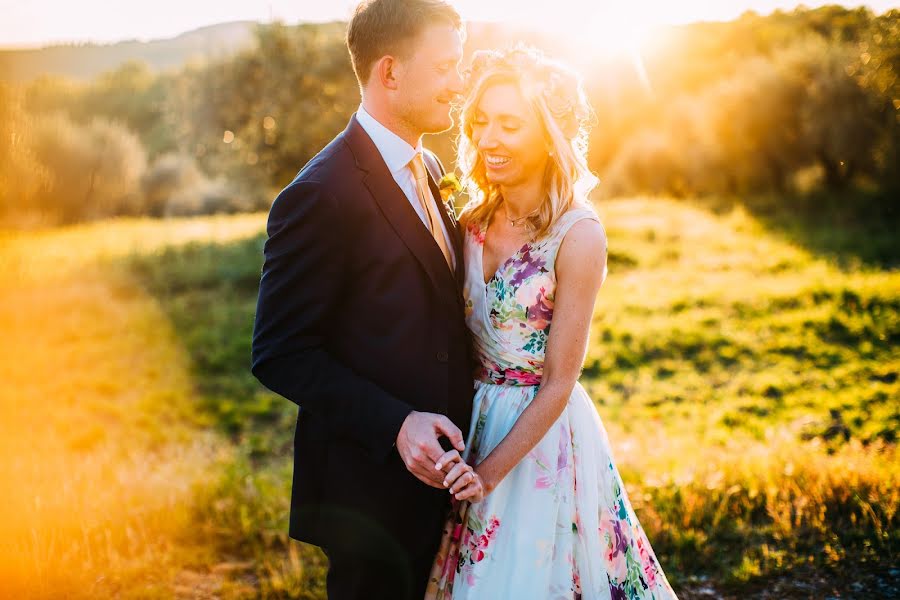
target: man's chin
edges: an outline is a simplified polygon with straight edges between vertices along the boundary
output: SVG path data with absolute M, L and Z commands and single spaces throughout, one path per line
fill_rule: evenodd
M 425 129 L 425 133 L 432 134 L 437 134 L 450 130 L 454 125 L 454 121 L 451 115 L 446 116 L 435 120 Z

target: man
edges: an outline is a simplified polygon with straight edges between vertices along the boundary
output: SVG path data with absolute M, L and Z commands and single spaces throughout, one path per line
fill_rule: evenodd
M 463 451 L 463 432 L 468 432 L 472 398 L 472 359 L 461 294 L 464 271 L 461 232 L 442 204 L 435 180 L 444 172 L 433 154 L 422 150 L 421 135 L 451 128 L 450 103 L 462 88 L 458 68 L 462 53 L 462 27 L 459 15 L 442 0 L 371 0 L 358 6 L 348 26 L 347 41 L 363 102 L 344 131 L 309 162 L 275 200 L 269 216 L 253 343 L 253 373 L 264 385 L 299 405 L 289 535 L 322 547 L 330 559 L 327 590 L 330 598 L 422 598 L 450 499 L 434 462 L 444 453 L 439 437 L 446 437 L 458 451 Z

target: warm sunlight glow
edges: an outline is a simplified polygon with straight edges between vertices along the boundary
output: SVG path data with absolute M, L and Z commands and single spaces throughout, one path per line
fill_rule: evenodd
M 664 24 L 661 19 L 662 7 L 658 10 L 652 3 L 640 3 L 635 1 L 627 4 L 619 3 L 604 3 L 599 6 L 590 2 L 586 2 L 567 18 L 562 32 L 576 47 L 576 55 L 580 55 L 587 63 L 599 58 L 622 60 L 630 63 L 642 86 L 646 91 L 652 93 L 652 85 L 647 76 L 641 53 L 645 42 L 649 41 L 654 30 Z
M 585 47 L 592 48 L 601 53 L 610 55 L 625 54 L 631 55 L 637 53 L 645 40 L 651 27 L 650 14 L 641 14 L 633 4 L 608 4 L 599 9 L 595 9 L 580 28 L 576 35 Z
M 520 11 L 516 20 L 525 26 L 539 22 L 542 30 L 558 34 L 592 57 L 601 56 L 633 55 L 637 53 L 653 27 L 662 24 L 660 17 L 661 11 L 651 4 L 634 1 L 627 4 L 583 0 L 555 4 L 555 9 L 542 9 L 537 15 L 535 11 Z
M 148 39 L 173 36 L 196 28 L 218 23 L 242 20 L 269 22 L 276 19 L 288 22 L 346 20 L 358 0 L 333 0 L 326 2 L 311 0 L 269 0 L 265 2 L 248 2 L 244 0 L 197 0 L 187 3 L 180 0 L 157 0 L 151 3 L 127 0 L 121 4 L 126 10 L 110 11 L 106 0 L 82 0 L 78 2 L 64 2 L 60 0 L 32 0 L 28 2 L 6 2 L 0 22 L 0 47 L 31 45 L 70 41 L 119 41 L 125 39 Z M 656 19 L 658 23 L 685 23 L 697 20 L 727 20 L 735 18 L 746 9 L 766 14 L 776 9 L 792 10 L 799 2 L 795 0 L 687 0 L 667 3 L 656 0 L 629 0 L 625 3 L 593 0 L 555 0 L 549 3 L 525 3 L 514 0 L 450 0 L 466 20 L 522 23 L 539 27 L 554 27 L 558 15 L 562 16 L 571 31 L 573 23 L 586 28 L 599 5 L 619 10 L 614 4 L 624 4 L 639 17 Z M 600 33 L 605 32 L 608 40 L 630 36 L 630 32 L 616 29 L 610 24 L 610 30 L 603 30 L 593 37 L 607 48 L 621 48 L 611 41 L 608 46 Z M 870 0 L 861 3 L 881 13 L 895 7 L 895 0 Z M 810 7 L 828 3 L 824 0 L 808 0 L 802 3 Z

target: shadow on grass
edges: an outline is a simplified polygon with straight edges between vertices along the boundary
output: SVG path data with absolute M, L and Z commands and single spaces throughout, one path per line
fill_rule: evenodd
M 209 417 L 209 423 L 234 439 L 250 445 L 251 455 L 264 456 L 289 453 L 296 407 L 287 400 L 266 390 L 250 373 L 251 342 L 265 235 L 260 235 L 230 243 L 191 243 L 184 246 L 167 248 L 157 254 L 139 255 L 129 257 L 127 267 L 159 302 L 171 320 L 174 329 L 186 348 L 191 360 L 199 407 Z
M 718 213 L 729 212 L 735 205 L 741 205 L 771 230 L 816 254 L 828 257 L 842 268 L 850 269 L 862 265 L 870 268 L 893 269 L 900 267 L 900 206 L 900 190 L 876 192 L 850 191 L 840 194 L 818 192 L 805 195 L 766 195 L 727 199 L 710 197 L 697 199 L 700 204 Z
M 226 583 L 221 591 L 225 597 L 269 597 L 320 600 L 325 598 L 324 584 L 327 560 L 319 548 L 290 541 L 287 534 L 293 453 L 292 439 L 297 411 L 295 404 L 265 389 L 250 373 L 251 343 L 265 235 L 260 235 L 228 243 L 195 242 L 156 253 L 130 256 L 123 266 L 158 300 L 188 354 L 193 377 L 196 408 L 208 424 L 232 441 L 214 485 L 197 493 L 195 522 L 205 539 L 215 546 Z

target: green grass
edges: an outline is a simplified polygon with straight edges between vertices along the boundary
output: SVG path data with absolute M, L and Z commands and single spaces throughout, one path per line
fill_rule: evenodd
M 894 566 L 899 548 L 900 475 L 896 450 L 900 389 L 900 277 L 893 248 L 884 236 L 844 235 L 839 244 L 816 245 L 794 232 L 799 225 L 781 213 L 780 223 L 742 207 L 639 198 L 606 202 L 599 206 L 610 240 L 610 275 L 600 292 L 582 381 L 596 402 L 633 503 L 671 582 L 683 598 L 701 597 L 702 587 L 737 597 L 821 597 L 829 594 L 887 596 L 899 586 Z M 250 340 L 262 255 L 264 215 L 221 221 L 223 230 L 202 230 L 204 220 L 99 224 L 84 230 L 104 252 L 84 240 L 82 262 L 65 255 L 66 283 L 90 263 L 119 283 L 106 285 L 119 292 L 102 298 L 105 309 L 137 303 L 153 309 L 143 336 L 128 347 L 138 356 L 149 350 L 141 344 L 163 344 L 178 360 L 157 360 L 156 371 L 177 375 L 177 384 L 147 394 L 179 409 L 162 422 L 159 403 L 145 401 L 134 426 L 113 425 L 124 431 L 183 431 L 182 436 L 210 435 L 213 452 L 173 513 L 179 526 L 157 527 L 159 542 L 172 549 L 165 573 L 146 557 L 118 575 L 149 598 L 201 588 L 221 597 L 324 598 L 325 559 L 317 549 L 288 540 L 287 525 L 295 405 L 264 390 L 249 373 Z M 108 373 L 67 383 L 68 394 L 87 386 L 105 407 L 120 401 L 128 386 Z M 114 253 L 103 245 L 115 226 L 123 240 L 140 230 L 142 241 Z M 5 255 L 18 256 L 19 273 L 35 273 L 17 248 L 22 239 L 6 245 Z M 54 347 L 84 347 L 81 337 L 47 339 Z M 102 363 L 124 353 L 104 337 L 95 343 L 118 351 L 99 356 Z M 61 283 L 43 273 L 34 276 L 35 287 L 50 279 L 57 290 Z M 172 448 L 175 441 L 157 435 L 157 447 Z M 70 231 L 45 234 L 71 243 Z M 824 232 L 822 221 L 809 226 Z
M 710 576 L 721 588 L 740 592 L 809 565 L 823 574 L 846 565 L 854 570 L 881 569 L 897 551 L 895 469 L 890 468 L 900 416 L 895 401 L 900 360 L 895 350 L 900 336 L 900 277 L 858 262 L 854 269 L 828 255 L 817 256 L 785 236 L 771 233 L 759 220 L 739 208 L 721 214 L 664 200 L 630 200 L 600 206 L 611 242 L 610 276 L 600 295 L 583 381 L 597 402 L 618 453 L 617 458 L 656 547 L 676 587 Z M 193 245 L 134 262 L 136 271 L 163 302 L 192 357 L 206 407 L 224 431 L 240 440 L 259 477 L 283 471 L 291 450 L 283 434 L 289 431 L 294 407 L 259 390 L 246 373 L 262 236 L 227 245 Z M 285 524 L 265 519 L 241 539 L 258 560 L 271 549 L 263 538 L 277 535 Z

